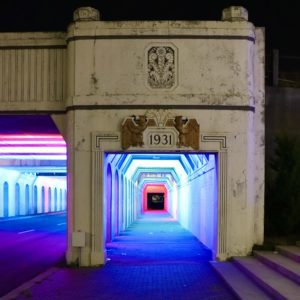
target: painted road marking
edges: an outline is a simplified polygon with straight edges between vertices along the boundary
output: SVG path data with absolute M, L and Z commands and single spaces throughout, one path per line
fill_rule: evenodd
M 19 234 L 23 234 L 35 231 L 35 229 L 33 229 L 29 230 L 20 232 L 17 233 Z
M 65 222 L 61 223 L 58 223 L 57 226 L 65 225 L 67 223 Z

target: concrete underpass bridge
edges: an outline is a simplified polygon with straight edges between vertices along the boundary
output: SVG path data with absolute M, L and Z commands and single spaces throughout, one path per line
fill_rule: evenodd
M 140 214 L 148 210 L 167 211 L 202 242 L 213 251 L 215 259 L 223 260 L 234 255 L 247 255 L 254 244 L 263 243 L 264 188 L 264 31 L 248 21 L 247 11 L 240 7 L 232 7 L 223 11 L 222 21 L 190 21 L 105 22 L 100 20 L 98 11 L 87 6 L 74 11 L 74 21 L 65 32 L 39 33 L 0 33 L 0 109 L 1 113 L 0 164 L 1 180 L 0 217 L 16 214 L 48 212 L 65 208 L 65 191 L 67 191 L 68 231 L 67 263 L 87 266 L 104 264 L 106 260 L 106 244 L 129 225 Z M 43 155 L 29 143 L 21 149 L 16 142 L 19 134 L 32 141 L 46 135 L 46 143 L 38 147 L 44 151 Z M 28 205 L 25 179 L 30 181 L 32 199 Z M 17 204 L 17 183 L 20 187 L 23 204 Z M 8 172 L 19 172 L 11 182 L 6 179 L 10 176 Z M 42 180 L 44 175 L 52 180 L 51 187 Z M 10 189 L 9 196 L 12 202 L 7 201 L 7 183 Z M 60 143 L 51 144 L 52 138 L 58 138 Z M 22 156 L 28 149 L 26 161 Z M 8 137 L 15 141 L 8 145 Z

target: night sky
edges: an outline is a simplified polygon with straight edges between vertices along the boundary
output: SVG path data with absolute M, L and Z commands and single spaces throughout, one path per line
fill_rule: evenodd
M 96 0 L 0 0 L 0 31 L 66 31 L 67 26 L 72 20 L 73 11 L 80 6 L 92 6 L 100 10 L 102 20 L 212 20 L 220 20 L 223 8 L 233 5 L 241 5 L 248 9 L 249 15 L 249 20 L 257 26 L 262 26 L 266 28 L 266 40 L 267 52 L 274 48 L 278 48 L 281 54 L 300 56 L 300 44 L 299 39 L 300 1 L 285 1 L 263 0 L 244 1 L 210 0 L 205 1 L 197 0 Z

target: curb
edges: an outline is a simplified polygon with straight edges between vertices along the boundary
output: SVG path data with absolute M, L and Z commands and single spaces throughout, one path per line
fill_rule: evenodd
M 53 267 L 42 273 L 30 280 L 21 285 L 2 297 L 0 297 L 1 300 L 8 300 L 17 299 L 18 296 L 22 294 L 27 294 L 32 287 L 36 284 L 46 279 L 59 270 L 59 268 L 55 267 Z

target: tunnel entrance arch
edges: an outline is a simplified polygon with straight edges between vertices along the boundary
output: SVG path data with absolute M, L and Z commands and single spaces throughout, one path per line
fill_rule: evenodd
M 93 146 L 92 159 L 92 216 L 91 225 L 92 241 L 91 264 L 95 264 L 104 263 L 106 255 L 105 242 L 103 233 L 106 229 L 106 225 L 101 220 L 105 219 L 105 198 L 103 186 L 105 185 L 105 177 L 102 176 L 105 165 L 105 157 L 107 153 L 120 153 L 117 142 L 120 142 L 120 133 L 106 133 L 94 132 L 92 135 Z M 214 259 L 224 260 L 228 257 L 227 234 L 227 139 L 226 135 L 212 135 L 203 133 L 201 136 L 201 153 L 211 153 L 215 156 L 216 160 L 217 191 L 215 216 L 216 222 L 214 246 L 212 250 Z M 180 209 L 174 205 L 174 214 L 180 219 Z M 124 189 L 126 182 L 125 178 L 120 177 L 120 182 L 123 183 L 123 189 L 120 184 L 120 191 Z M 120 228 L 124 229 L 124 222 L 120 219 Z M 120 202 L 124 203 L 123 195 L 119 194 Z M 174 189 L 174 197 L 180 193 Z M 175 153 L 180 153 L 185 151 L 172 151 Z M 137 208 L 137 214 L 142 208 Z
M 104 198 L 106 210 L 104 214 L 106 238 L 106 243 L 110 243 L 116 235 L 121 234 L 121 225 L 115 218 L 118 208 L 111 204 L 116 202 L 118 196 L 116 191 L 120 189 L 116 173 L 124 179 L 125 186 L 122 192 L 121 213 L 125 218 L 125 226 L 122 230 L 126 229 L 136 220 L 147 212 L 167 213 L 198 238 L 205 245 L 214 252 L 217 246 L 218 224 L 217 214 L 218 208 L 218 161 L 216 153 L 188 152 L 105 152 L 104 157 Z
M 103 239 L 103 234 L 106 225 L 100 221 L 105 217 L 104 205 L 105 197 L 103 188 L 105 177 L 102 176 L 105 164 L 105 154 L 115 152 L 121 153 L 116 142 L 120 141 L 120 135 L 118 132 L 114 133 L 104 133 L 94 132 L 92 136 L 93 145 L 92 168 L 92 236 L 95 237 L 92 243 L 91 263 L 96 264 L 100 261 L 104 261 L 106 256 L 105 243 Z M 227 256 L 227 168 L 227 140 L 226 135 L 212 135 L 203 133 L 201 136 L 202 148 L 201 153 L 212 153 L 216 159 L 217 194 L 215 207 L 217 207 L 215 212 L 216 224 L 214 240 L 215 245 L 212 250 L 214 258 L 224 260 Z M 180 216 L 179 208 L 174 205 L 174 215 Z M 123 191 L 126 184 L 124 178 L 120 177 L 120 182 L 124 182 Z M 174 188 L 174 198 L 179 193 Z M 172 151 L 175 153 L 180 153 L 185 151 Z M 119 198 L 122 199 L 123 195 L 119 194 Z M 122 228 L 122 220 L 119 227 Z M 120 203 L 125 201 L 120 200 Z

